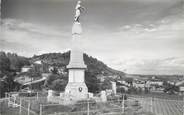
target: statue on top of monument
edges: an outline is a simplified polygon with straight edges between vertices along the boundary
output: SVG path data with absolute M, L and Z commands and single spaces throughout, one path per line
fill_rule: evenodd
M 76 12 L 74 20 L 75 22 L 79 22 L 79 18 L 81 14 L 82 10 L 85 10 L 85 8 L 81 6 L 81 1 L 78 1 L 76 7 L 75 8 Z

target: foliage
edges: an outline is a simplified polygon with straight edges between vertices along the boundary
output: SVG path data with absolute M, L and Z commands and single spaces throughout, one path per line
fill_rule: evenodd
M 85 82 L 88 88 L 89 92 L 91 92 L 95 93 L 99 92 L 100 88 L 100 86 L 99 82 L 95 76 L 95 74 L 94 76 L 91 72 L 87 71 L 85 73 Z
M 0 77 L 2 77 L 7 74 L 11 72 L 20 72 L 21 68 L 26 65 L 27 65 L 31 64 L 29 63 L 29 59 L 24 57 L 18 56 L 16 56 L 18 55 L 13 53 L 13 54 L 10 53 L 0 52 L 0 72 L 1 76 Z
M 112 84 L 110 80 L 109 79 L 105 79 L 103 83 L 101 85 L 101 90 L 111 89 L 112 85 L 110 84 Z
M 102 62 L 98 60 L 97 59 L 87 55 L 88 54 L 84 54 L 84 61 L 87 66 L 87 68 L 88 72 L 89 72 L 96 76 L 98 74 L 103 74 L 107 76 L 114 75 L 121 76 L 119 77 L 124 77 L 125 73 L 115 70 L 111 68 L 110 68 Z M 32 57 L 31 59 L 32 61 L 39 60 L 40 60 L 45 63 L 51 66 L 60 67 L 62 67 L 68 65 L 70 57 L 70 52 L 66 52 L 64 53 L 50 53 L 37 56 Z
M 19 84 L 15 82 L 14 83 L 13 76 L 15 75 L 11 74 L 7 74 L 9 75 L 4 76 L 2 80 L 0 82 L 0 97 L 4 97 L 5 96 L 5 92 L 16 91 L 18 91 L 20 88 L 20 84 Z
M 35 64 L 27 73 L 28 76 L 34 78 L 41 77 L 41 73 L 42 73 L 41 69 L 41 65 L 39 65 Z
M 63 53 L 50 53 L 44 54 L 37 56 L 36 55 L 31 58 L 32 61 L 38 60 L 42 60 L 43 62 L 48 64 L 48 65 L 60 67 L 65 66 L 69 63 L 70 52 L 66 52 L 66 53 L 61 54 Z
M 0 95 L 3 96 L 4 96 L 5 91 L 6 92 L 15 91 L 19 89 L 20 86 L 21 85 L 15 82 L 14 81 L 14 77 L 16 76 L 16 72 L 20 71 L 22 66 L 27 65 L 29 65 L 29 60 L 27 58 L 19 56 L 17 56 L 17 54 L 6 53 L 4 52 L 0 52 L 0 80 L 1 78 L 0 85 Z
M 67 83 L 68 82 L 62 79 L 57 79 L 53 81 L 52 84 L 51 89 L 55 90 L 56 91 L 64 91 L 65 89 L 65 87 Z
M 52 74 L 50 75 L 49 75 L 45 81 L 44 86 L 47 87 L 50 85 L 51 85 L 54 80 L 59 79 L 59 76 L 56 74 Z
M 132 94 L 133 93 L 137 94 L 138 92 L 137 88 L 136 88 L 132 86 L 130 87 L 129 88 L 127 92 L 127 93 Z
M 7 89 L 5 89 L 6 85 L 5 87 L 6 84 L 4 83 L 6 82 L 0 81 L 0 98 L 5 96 L 5 93 Z
M 163 84 L 164 90 L 165 93 L 174 94 L 175 92 L 179 92 L 179 87 L 169 83 L 165 81 Z
M 58 74 L 53 74 L 49 75 L 44 84 L 44 87 L 57 91 L 64 91 L 65 87 L 67 83 L 67 82 L 66 78 L 65 80 L 63 76 L 59 76 Z
M 30 63 L 28 59 L 28 58 L 23 57 L 16 55 L 18 54 L 12 53 L 7 53 L 7 57 L 9 58 L 10 62 L 10 69 L 14 71 L 20 72 L 22 67 L 26 65 L 30 65 Z
M 3 74 L 8 73 L 6 72 L 10 71 L 10 61 L 5 52 L 0 52 L 0 70 L 1 76 L 0 77 L 3 77 Z
M 126 82 L 132 85 L 133 81 L 133 78 L 130 78 L 126 77 L 125 80 Z
M 51 70 L 53 74 L 57 74 L 58 72 L 57 68 L 55 67 L 54 66 L 53 70 Z
M 122 87 L 117 87 L 117 92 L 120 93 L 125 93 L 125 89 Z

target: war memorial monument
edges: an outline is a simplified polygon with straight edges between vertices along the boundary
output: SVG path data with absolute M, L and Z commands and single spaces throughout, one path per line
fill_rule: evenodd
M 78 1 L 76 6 L 75 9 L 75 14 L 74 21 L 72 29 L 72 40 L 70 56 L 70 60 L 68 66 L 67 64 L 68 74 L 68 83 L 65 88 L 65 91 L 60 93 L 60 95 L 59 100 L 56 100 L 56 96 L 53 95 L 54 91 L 50 90 L 48 92 L 48 101 L 51 102 L 63 104 L 69 104 L 74 103 L 80 100 L 85 100 L 89 98 L 92 93 L 88 93 L 88 89 L 85 83 L 85 70 L 87 67 L 84 62 L 83 58 L 83 54 L 80 41 L 81 41 L 82 27 L 80 21 L 80 17 L 81 13 L 84 9 L 81 5 L 81 1 Z
M 75 9 L 76 11 L 74 22 L 72 29 L 72 44 L 73 46 L 70 55 L 70 61 L 68 66 L 67 66 L 69 74 L 68 79 L 68 83 L 65 89 L 65 95 L 69 95 L 72 99 L 76 100 L 87 99 L 88 95 L 88 89 L 85 83 L 85 70 L 87 67 L 84 63 L 83 57 L 83 53 L 81 48 L 80 47 L 80 41 L 82 32 L 82 28 L 79 19 L 80 21 L 80 15 L 83 8 L 81 5 L 81 1 L 78 1 Z

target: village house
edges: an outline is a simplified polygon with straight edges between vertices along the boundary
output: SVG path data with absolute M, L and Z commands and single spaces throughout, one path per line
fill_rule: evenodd
M 42 61 L 40 60 L 38 60 L 34 62 L 34 64 L 38 64 L 41 65 L 42 63 Z
M 116 81 L 126 86 L 130 86 L 130 84 L 124 80 L 120 80 Z
M 180 95 L 184 95 L 184 83 L 180 85 L 179 88 L 179 93 Z
M 154 85 L 163 86 L 163 81 L 157 80 L 151 80 L 150 83 L 150 85 Z
M 141 82 L 133 82 L 133 87 L 137 88 L 141 88 L 143 91 L 145 88 L 145 83 Z
M 175 85 L 179 87 L 179 93 L 180 95 L 184 95 L 184 80 L 177 82 Z
M 151 92 L 163 92 L 164 88 L 163 90 L 163 81 L 158 80 L 154 79 L 152 79 L 147 81 L 146 82 L 146 87 L 150 89 Z
M 27 72 L 33 67 L 29 66 L 24 66 L 21 68 L 21 72 Z

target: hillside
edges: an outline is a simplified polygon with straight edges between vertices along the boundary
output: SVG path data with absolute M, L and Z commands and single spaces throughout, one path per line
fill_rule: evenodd
M 120 71 L 115 70 L 109 67 L 101 61 L 97 60 L 98 59 L 91 57 L 93 56 L 89 56 L 86 54 L 84 54 L 84 61 L 87 66 L 87 71 L 91 73 L 93 73 L 93 75 L 99 75 L 99 74 L 107 76 L 111 76 L 124 77 L 125 75 L 126 74 Z M 59 67 L 64 67 L 62 66 L 66 67 L 66 65 L 68 65 L 70 57 L 70 52 L 66 52 L 64 53 L 50 53 L 34 56 L 31 58 L 30 59 L 32 62 L 35 61 L 39 60 L 49 65 Z
M 0 97 L 3 97 L 5 92 L 14 91 L 20 90 L 19 89 L 20 84 L 14 85 L 15 84 L 14 80 L 16 77 L 21 75 L 22 74 L 18 72 L 21 72 L 21 68 L 25 66 L 31 66 L 33 65 L 32 69 L 25 74 L 28 75 L 36 79 L 41 76 L 41 73 L 46 72 L 47 72 L 48 67 L 50 66 L 58 68 L 62 67 L 66 68 L 66 65 L 68 65 L 70 58 L 70 52 L 60 53 L 50 53 L 34 56 L 30 58 L 19 56 L 17 54 L 13 53 L 0 52 L 0 79 L 3 79 L 4 81 L 8 81 L 6 85 L 5 82 L 4 82 L 0 80 L 0 89 L 2 89 L 2 87 L 7 87 L 7 89 L 1 90 L 0 91 Z M 113 80 L 117 78 L 122 77 L 121 78 L 125 76 L 125 73 L 115 70 L 111 68 L 106 65 L 101 61 L 97 60 L 97 59 L 87 55 L 88 54 L 84 54 L 84 61 L 87 66 L 87 68 L 85 72 L 85 81 L 90 92 L 98 92 L 100 89 L 109 87 L 111 86 L 110 79 Z M 50 84 L 47 85 L 49 85 L 55 89 L 58 90 L 63 90 L 63 89 L 67 82 L 67 77 L 55 77 L 55 79 L 53 79 L 53 76 L 59 76 L 57 75 L 51 75 L 46 81 L 49 81 L 49 78 L 52 79 L 51 81 L 54 81 Z M 100 80 L 98 79 L 102 77 L 108 79 L 105 83 L 100 85 Z M 42 61 L 42 65 L 36 64 L 33 63 L 36 61 Z M 47 83 L 42 84 L 46 87 L 44 84 L 47 84 Z

